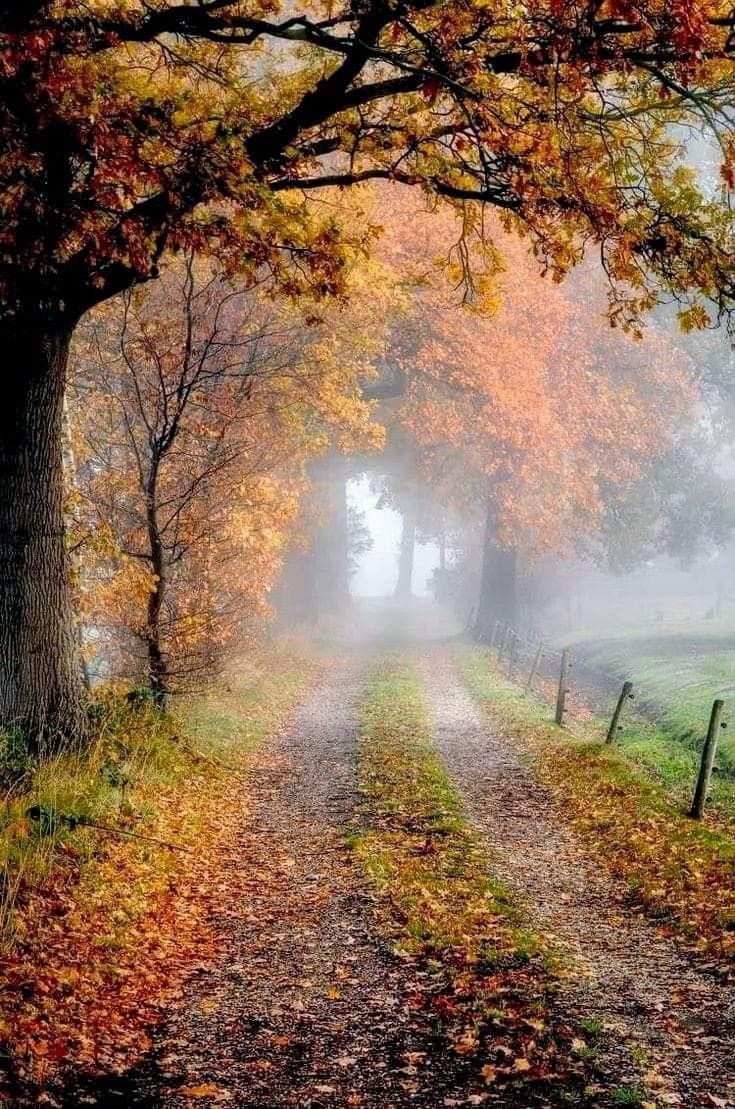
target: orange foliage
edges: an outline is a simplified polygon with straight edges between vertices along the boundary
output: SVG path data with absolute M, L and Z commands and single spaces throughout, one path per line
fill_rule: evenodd
M 391 310 L 380 267 L 366 262 L 348 277 L 355 298 L 350 306 L 334 305 L 322 322 L 307 323 L 290 303 L 270 301 L 269 292 L 230 285 L 206 266 L 172 266 L 152 289 L 101 311 L 83 329 L 76 345 L 72 418 L 75 429 L 75 528 L 83 563 L 81 578 L 86 623 L 95 629 L 95 646 L 123 655 L 123 673 L 150 677 L 160 647 L 165 661 L 159 664 L 161 684 L 172 692 L 201 685 L 215 674 L 225 647 L 248 637 L 269 611 L 266 597 L 279 576 L 285 548 L 294 541 L 300 500 L 308 486 L 306 464 L 331 446 L 369 448 L 381 444 L 381 434 L 360 391 L 360 382 L 371 375 Z
M 689 413 L 694 399 L 686 358 L 654 329 L 637 341 L 610 328 L 593 270 L 587 266 L 571 288 L 542 277 L 523 243 L 490 223 L 492 249 L 484 253 L 449 212 L 418 213 L 408 197 L 393 190 L 383 249 L 386 259 L 417 282 L 408 320 L 393 337 L 393 351 L 408 376 L 408 393 L 397 417 L 422 449 L 427 473 L 438 494 L 456 505 L 476 504 L 489 490 L 495 503 L 500 541 L 505 545 L 541 549 L 564 547 L 576 532 L 593 530 L 599 518 L 603 485 L 623 492 L 635 479 L 644 460 L 664 450 L 669 429 Z M 480 276 L 464 305 L 458 304 L 457 285 L 463 254 Z M 426 249 L 446 264 L 426 271 Z

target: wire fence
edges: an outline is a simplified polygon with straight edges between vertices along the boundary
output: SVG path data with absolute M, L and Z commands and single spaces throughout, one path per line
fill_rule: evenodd
M 483 640 L 495 654 L 497 664 L 510 680 L 523 687 L 527 693 L 539 696 L 553 706 L 556 723 L 576 734 L 583 728 L 585 737 L 612 744 L 618 739 L 633 708 L 631 703 L 635 698 L 635 716 L 652 724 L 656 722 L 656 697 L 637 687 L 633 674 L 614 675 L 591 664 L 571 651 L 525 635 L 503 621 L 496 621 L 489 636 Z M 708 793 L 721 728 L 727 726 L 722 722 L 723 700 L 716 699 L 713 703 L 690 815 L 701 819 Z
M 559 701 L 562 667 L 565 671 L 563 707 L 563 723 L 571 727 L 577 720 L 601 731 L 601 721 L 612 714 L 619 698 L 622 681 L 630 675 L 620 678 L 591 665 L 581 658 L 543 640 L 525 636 L 511 626 L 497 620 L 487 643 L 494 650 L 499 667 L 513 681 L 548 701 L 555 709 Z

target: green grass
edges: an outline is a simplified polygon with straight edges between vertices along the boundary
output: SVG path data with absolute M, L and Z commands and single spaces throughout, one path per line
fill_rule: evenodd
M 576 1104 L 588 1104 L 584 1089 L 595 1051 L 584 1042 L 584 1031 L 557 1026 L 548 1004 L 556 985 L 556 960 L 536 936 L 504 887 L 492 878 L 482 842 L 466 820 L 457 793 L 433 743 L 420 680 L 412 668 L 390 659 L 375 674 L 362 701 L 359 758 L 360 786 L 366 800 L 363 825 L 350 833 L 350 844 L 378 890 L 381 920 L 401 957 L 419 968 L 419 982 L 434 979 L 426 998 L 433 1014 L 444 1014 L 437 1030 L 449 1048 L 478 1070 L 478 1096 L 483 1101 L 487 1081 L 510 1084 L 520 1105 L 548 1104 L 549 1091 Z M 489 1058 L 509 1061 L 483 1067 Z
M 636 1084 L 622 1087 L 616 1091 L 613 1097 L 613 1104 L 617 1106 L 624 1106 L 639 1107 L 645 1102 L 647 1097 L 645 1089 L 641 1086 Z
M 272 730 L 275 722 L 288 713 L 301 696 L 317 668 L 314 658 L 298 645 L 283 643 L 276 648 L 241 660 L 233 667 L 231 677 L 210 696 L 184 705 L 180 712 L 186 730 L 202 753 L 224 761 L 246 757 Z
M 735 707 L 735 644 L 715 628 L 710 634 L 700 628 L 693 640 L 688 632 L 662 637 L 658 642 L 649 635 L 631 635 L 627 638 L 584 644 L 584 658 L 593 665 L 619 677 L 628 677 L 635 683 L 637 713 L 628 713 L 619 740 L 629 756 L 654 773 L 682 801 L 692 792 L 713 700 L 720 697 L 726 701 L 725 721 L 728 715 L 728 699 Z M 730 728 L 721 732 L 711 796 L 712 804 L 731 817 L 735 817 L 735 713 Z
M 594 666 L 620 678 L 629 678 L 634 681 L 635 701 L 626 705 L 616 744 L 637 767 L 665 788 L 678 805 L 685 807 L 691 802 L 713 698 L 726 695 L 723 676 L 727 668 L 735 671 L 735 650 L 731 656 L 721 644 L 717 649 L 716 664 L 698 656 L 667 657 L 663 644 L 657 654 L 640 644 L 636 650 L 634 639 L 584 645 L 584 658 Z M 710 806 L 728 821 L 735 819 L 735 714 L 731 729 L 722 729 L 712 782 Z M 579 719 L 578 714 L 570 713 L 571 727 L 597 741 L 605 738 L 615 697 L 605 706 L 605 716 Z M 487 668 L 480 654 L 466 663 L 468 674 L 474 670 L 473 685 L 482 696 L 482 671 Z M 507 695 L 499 687 L 496 675 L 494 696 L 515 698 L 518 687 L 508 683 Z M 547 701 L 533 701 L 543 718 L 548 718 L 551 710 Z M 571 684 L 573 690 L 575 673 L 572 669 Z M 568 702 L 574 708 L 575 700 L 572 696 Z
M 647 721 L 628 708 L 622 718 L 623 726 L 618 738 L 612 746 L 602 745 L 609 721 L 593 717 L 586 721 L 575 721 L 570 741 L 581 736 L 583 741 L 577 745 L 580 754 L 585 748 L 585 740 L 596 759 L 607 757 L 612 770 L 619 779 L 662 787 L 667 800 L 683 811 L 687 810 L 692 798 L 699 768 L 701 743 L 687 743 L 667 728 Z M 553 706 L 536 694 L 525 695 L 520 688 L 496 670 L 491 652 L 481 649 L 466 651 L 462 659 L 463 669 L 472 690 L 478 698 L 492 702 L 501 709 L 505 705 L 512 710 L 514 718 L 530 724 L 551 724 L 553 720 Z M 728 821 L 735 818 L 735 779 L 721 769 L 722 764 L 719 758 L 713 778 L 709 802 L 710 810 Z
M 712 702 L 716 697 L 735 698 L 735 635 L 728 640 L 717 634 L 708 637 L 697 634 L 692 637 L 682 633 L 675 636 L 664 636 L 657 640 L 647 634 L 584 644 L 583 659 L 616 675 L 629 676 L 634 681 L 640 701 L 656 717 L 658 725 L 683 741 L 698 744 L 706 728 Z M 722 748 L 729 770 L 735 774 L 735 735 L 724 740 Z
M 653 916 L 670 921 L 690 942 L 731 959 L 735 958 L 735 844 L 732 822 L 732 796 L 725 781 L 717 784 L 720 808 L 710 804 L 705 822 L 695 822 L 686 817 L 694 775 L 694 764 L 685 762 L 690 755 L 671 737 L 646 725 L 630 729 L 624 741 L 610 746 L 599 742 L 599 729 L 575 722 L 575 733 L 555 726 L 551 706 L 534 696 L 527 695 L 498 672 L 488 651 L 465 651 L 462 661 L 468 685 L 488 709 L 495 724 L 526 743 L 535 773 L 553 790 L 563 811 L 588 840 L 589 849 L 612 871 L 627 881 L 633 894 Z

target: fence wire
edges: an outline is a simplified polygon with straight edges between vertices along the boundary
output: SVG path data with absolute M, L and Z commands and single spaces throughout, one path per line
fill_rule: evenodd
M 563 650 L 540 639 L 525 636 L 513 627 L 497 621 L 487 644 L 495 653 L 499 667 L 510 679 L 556 707 L 559 691 Z M 631 674 L 613 675 L 590 664 L 576 654 L 568 653 L 568 667 L 564 713 L 564 722 L 574 730 L 574 723 L 585 724 L 585 731 L 593 734 L 606 732 L 621 693 L 623 681 L 635 679 Z M 635 687 L 636 713 L 653 722 L 651 712 L 643 713 L 643 706 L 652 703 Z

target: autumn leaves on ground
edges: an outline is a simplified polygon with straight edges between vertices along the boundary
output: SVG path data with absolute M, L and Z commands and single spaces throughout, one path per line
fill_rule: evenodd
M 722 821 L 700 832 L 637 764 L 553 727 L 548 706 L 507 682 L 488 653 L 455 640 L 416 637 L 415 628 L 439 621 L 431 605 L 414 603 L 409 612 L 387 604 L 371 616 L 388 641 L 397 620 L 402 647 L 374 645 L 328 652 L 294 642 L 262 652 L 173 726 L 156 721 L 146 703 L 110 710 L 89 766 L 71 756 L 57 767 L 40 804 L 49 819 L 73 805 L 85 817 L 74 827 L 28 829 L 20 796 L 6 842 L 15 844 L 12 944 L 2 972 L 7 1104 L 183 1106 L 191 1104 L 354 1106 L 424 1105 L 730 1105 L 735 991 L 729 984 L 732 961 L 732 828 Z

